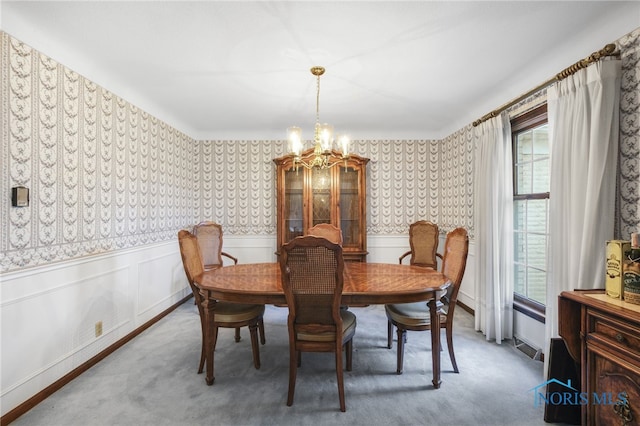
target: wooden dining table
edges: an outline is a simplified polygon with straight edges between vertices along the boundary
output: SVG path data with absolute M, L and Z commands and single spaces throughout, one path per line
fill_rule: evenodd
M 342 298 L 342 305 L 359 305 L 405 303 L 426 301 L 430 309 L 433 385 L 436 389 L 440 387 L 440 316 L 438 312 L 441 303 L 437 296 L 451 284 L 446 276 L 434 269 L 408 265 L 373 263 L 345 262 L 344 283 Z M 287 305 L 282 287 L 280 265 L 276 263 L 259 263 L 257 264 L 239 264 L 206 271 L 194 278 L 194 283 L 204 298 L 203 302 L 205 326 L 204 339 L 206 363 L 206 384 L 212 385 L 214 381 L 214 355 L 213 346 L 215 306 L 218 300 L 232 302 L 262 304 Z

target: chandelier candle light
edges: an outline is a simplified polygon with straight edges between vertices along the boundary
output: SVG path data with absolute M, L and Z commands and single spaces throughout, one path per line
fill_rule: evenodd
M 301 165 L 306 168 L 310 169 L 316 167 L 323 169 L 332 167 L 339 163 L 343 160 L 346 169 L 349 153 L 349 145 L 350 141 L 348 135 L 339 135 L 338 142 L 341 156 L 336 155 L 332 150 L 334 140 L 333 135 L 333 127 L 328 123 L 320 124 L 319 115 L 320 76 L 324 74 L 325 68 L 319 66 L 315 66 L 310 69 L 311 73 L 317 77 L 316 118 L 314 137 L 314 157 L 309 162 L 305 162 L 301 156 L 303 149 L 304 142 L 302 138 L 301 129 L 295 126 L 287 128 L 287 136 L 290 146 L 291 155 L 293 156 L 296 169 Z

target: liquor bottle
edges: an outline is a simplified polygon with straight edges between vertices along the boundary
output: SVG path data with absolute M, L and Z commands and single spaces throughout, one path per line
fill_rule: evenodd
M 634 232 L 631 236 L 631 248 L 626 252 L 623 270 L 624 300 L 630 303 L 640 304 L 640 249 L 639 234 Z

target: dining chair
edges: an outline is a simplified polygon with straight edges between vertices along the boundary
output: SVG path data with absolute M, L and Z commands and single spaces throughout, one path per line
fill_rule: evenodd
M 457 301 L 457 297 L 466 266 L 469 242 L 467 231 L 463 228 L 457 228 L 447 233 L 443 255 L 437 254 L 442 260 L 442 267 L 441 271 L 452 283 L 440 298 L 441 306 L 439 310 L 440 320 L 440 327 L 446 330 L 447 345 L 454 372 L 459 373 L 453 349 L 453 327 L 454 311 Z M 385 310 L 388 320 L 388 340 L 387 347 L 391 350 L 392 344 L 393 325 L 397 328 L 398 347 L 397 352 L 397 374 L 402 374 L 403 368 L 404 345 L 406 341 L 406 331 L 423 331 L 431 329 L 429 308 L 426 302 L 417 302 L 413 303 L 385 305 Z
M 342 245 L 343 241 L 342 231 L 337 227 L 331 224 L 327 223 L 320 223 L 308 229 L 307 235 L 311 235 L 319 237 L 323 237 L 336 244 Z
M 224 256 L 232 260 L 234 264 L 238 264 L 238 259 L 227 253 L 222 251 L 223 241 L 223 233 L 221 225 L 211 221 L 203 221 L 193 227 L 193 234 L 196 236 L 202 257 L 205 270 L 215 269 L 224 266 L 222 256 Z M 240 328 L 236 328 L 235 333 L 236 342 L 240 341 Z M 261 335 L 264 335 L 264 331 L 263 326 L 260 326 Z
M 342 352 L 344 347 L 346 355 L 346 371 L 352 371 L 352 341 L 356 328 L 356 316 L 351 312 L 340 308 L 344 281 L 343 277 L 344 265 L 341 246 L 323 238 L 308 235 L 295 238 L 283 246 L 280 261 L 282 284 L 289 311 L 287 323 L 289 336 L 289 383 L 287 405 L 292 406 L 294 397 L 297 370 L 301 363 L 301 352 L 334 352 L 340 407 L 342 413 L 346 410 L 344 390 Z
M 409 264 L 417 266 L 428 267 L 436 269 L 437 265 L 436 257 L 439 239 L 439 230 L 437 224 L 429 221 L 420 220 L 410 225 L 409 234 L 410 250 L 401 255 L 398 262 L 402 264 L 404 258 L 411 254 Z
M 223 233 L 221 225 L 211 221 L 203 221 L 193 227 L 193 233 L 197 238 L 198 243 L 202 256 L 205 269 L 215 269 L 223 266 L 223 261 L 222 256 L 229 258 L 237 265 L 237 258 L 227 253 L 222 251 L 223 237 Z
M 235 303 L 223 301 L 218 301 L 215 306 L 214 315 L 214 324 L 213 345 L 214 351 L 217 341 L 218 327 L 238 329 L 247 325 L 250 331 L 254 365 L 256 369 L 260 369 L 260 361 L 258 339 L 258 329 L 260 329 L 261 344 L 265 344 L 263 317 L 265 310 L 265 305 Z M 202 373 L 204 365 L 206 359 L 204 341 L 206 327 L 203 303 L 203 297 L 194 283 L 194 278 L 204 272 L 203 262 L 197 238 L 190 232 L 182 229 L 178 234 L 178 238 L 183 266 L 190 286 L 194 296 L 200 317 L 202 337 L 201 355 L 198 373 Z M 239 342 L 239 334 L 236 333 L 236 342 Z

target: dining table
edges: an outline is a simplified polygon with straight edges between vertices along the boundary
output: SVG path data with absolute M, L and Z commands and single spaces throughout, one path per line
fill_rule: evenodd
M 355 262 L 345 262 L 342 305 L 364 305 L 406 303 L 424 301 L 429 305 L 431 326 L 432 384 L 437 390 L 440 386 L 440 319 L 439 310 L 442 304 L 438 296 L 452 284 L 444 274 L 434 269 L 410 265 Z M 281 272 L 279 263 L 239 264 L 206 271 L 194 277 L 194 283 L 203 297 L 204 329 L 204 340 L 206 363 L 205 382 L 211 386 L 214 381 L 214 350 L 213 346 L 215 309 L 217 301 L 224 301 L 241 303 L 287 305 L 281 282 Z

